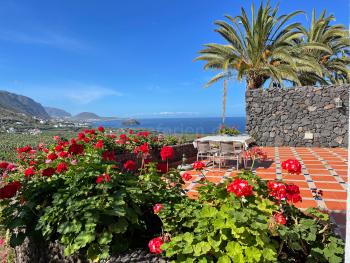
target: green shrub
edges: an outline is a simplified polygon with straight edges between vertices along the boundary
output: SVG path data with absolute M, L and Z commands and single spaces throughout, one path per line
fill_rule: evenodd
M 222 126 L 218 131 L 218 133 L 224 135 L 224 134 L 227 135 L 237 135 L 241 133 L 235 128 L 233 127 L 228 127 Z
M 232 179 L 217 185 L 204 180 L 202 186 L 199 190 L 199 200 L 185 200 L 179 204 L 163 204 L 163 209 L 158 213 L 163 223 L 163 230 L 171 237 L 171 241 L 161 245 L 165 255 L 176 262 L 286 262 L 343 262 L 344 245 L 341 239 L 334 235 L 328 214 L 316 209 L 309 209 L 305 214 L 293 205 L 293 201 L 298 201 L 300 197 L 298 188 L 293 185 L 286 185 L 281 182 L 273 182 L 267 183 L 250 172 L 243 172 L 233 181 Z
M 78 137 L 69 141 L 56 137 L 56 143 L 48 146 L 40 145 L 34 149 L 28 146 L 18 149 L 20 167 L 6 171 L 6 178 L 2 183 L 0 190 L 0 204 L 3 208 L 2 212 L 3 222 L 6 228 L 12 231 L 10 243 L 13 246 L 20 245 L 27 235 L 34 239 L 44 239 L 50 241 L 58 240 L 65 247 L 64 254 L 69 255 L 79 252 L 87 255 L 89 259 L 97 260 L 125 250 L 130 247 L 145 246 L 149 239 L 160 232 L 160 222 L 151 209 L 155 203 L 177 203 L 184 198 L 181 185 L 183 181 L 177 171 L 171 171 L 165 174 L 161 174 L 152 163 L 142 167 L 141 171 L 136 171 L 136 167 L 133 161 L 123 164 L 117 162 L 115 154 L 123 149 L 128 143 L 117 143 L 115 138 L 100 128 L 99 131 L 89 130 L 78 134 Z M 134 135 L 138 137 L 143 147 L 137 149 L 138 154 L 144 159 L 148 158 L 152 146 L 146 143 L 148 135 Z

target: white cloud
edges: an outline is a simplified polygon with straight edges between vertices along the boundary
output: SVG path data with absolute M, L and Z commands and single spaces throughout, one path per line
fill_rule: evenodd
M 45 45 L 65 49 L 86 49 L 88 46 L 81 41 L 76 38 L 55 32 L 45 31 L 30 33 L 19 32 L 11 31 L 6 31 L 4 32 L 0 32 L 0 39 L 2 40 L 26 44 L 30 44 Z
M 66 90 L 66 91 L 63 95 L 72 101 L 81 104 L 87 104 L 107 96 L 122 96 L 122 93 L 118 92 L 118 91 L 98 86 L 86 86 L 88 87 L 80 88 L 74 88 Z
M 20 82 L 12 88 L 4 88 L 5 90 L 30 97 L 40 102 L 46 102 L 42 104 L 45 104 L 55 102 L 60 102 L 65 101 L 70 102 L 74 104 L 80 104 L 82 105 L 90 103 L 106 97 L 115 96 L 123 96 L 123 94 L 115 89 L 105 87 L 98 85 L 87 84 L 79 82 L 70 82 L 59 84 L 51 85 L 53 84 L 43 85 L 45 84 L 35 85 L 30 85 Z

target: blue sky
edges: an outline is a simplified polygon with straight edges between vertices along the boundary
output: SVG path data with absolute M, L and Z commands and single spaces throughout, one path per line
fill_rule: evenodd
M 187 117 L 220 116 L 222 104 L 222 87 L 221 82 L 205 90 L 204 85 L 214 73 L 203 71 L 201 62 L 192 62 L 203 43 L 223 42 L 214 31 L 213 21 L 223 18 L 224 14 L 238 15 L 241 5 L 249 9 L 253 1 L 241 0 L 151 0 L 123 1 L 74 0 L 33 0 L 29 1 L 1 0 L 0 5 L 0 89 L 29 96 L 44 105 L 62 108 L 74 114 L 83 111 L 91 111 L 103 116 L 139 117 Z M 319 12 L 324 8 L 335 15 L 338 23 L 348 24 L 349 10 L 348 0 L 280 0 L 280 13 L 286 13 L 300 9 L 310 14 L 315 6 Z M 227 104 L 227 116 L 245 116 L 244 100 L 245 82 L 231 81 L 229 85 Z M 301 21 L 306 22 L 305 16 L 300 16 Z M 261 1 L 254 1 L 256 5 Z

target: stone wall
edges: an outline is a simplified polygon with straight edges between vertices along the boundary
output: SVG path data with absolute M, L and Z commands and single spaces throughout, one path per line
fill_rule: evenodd
M 328 147 L 348 147 L 349 92 L 350 84 L 345 85 L 313 87 L 308 86 L 283 89 L 278 88 L 251 90 L 246 92 L 246 131 L 255 138 L 258 145 L 265 146 L 305 146 Z M 334 99 L 339 98 L 343 101 L 341 107 L 337 107 Z

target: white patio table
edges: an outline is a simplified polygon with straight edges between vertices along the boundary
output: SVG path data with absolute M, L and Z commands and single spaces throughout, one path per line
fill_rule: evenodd
M 226 135 L 219 135 L 207 136 L 194 140 L 193 144 L 196 149 L 197 146 L 197 142 L 211 141 L 214 142 L 241 142 L 245 147 L 247 149 L 250 143 L 254 142 L 254 140 L 250 135 L 246 134 L 243 134 L 239 135 L 232 136 Z

